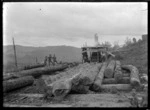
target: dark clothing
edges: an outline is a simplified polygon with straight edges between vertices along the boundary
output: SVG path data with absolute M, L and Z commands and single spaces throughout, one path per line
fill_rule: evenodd
M 45 65 L 47 65 L 47 59 L 48 61 L 47 57 L 45 57 L 44 64 Z
M 50 55 L 48 58 L 48 61 L 49 67 L 52 62 L 52 57 Z

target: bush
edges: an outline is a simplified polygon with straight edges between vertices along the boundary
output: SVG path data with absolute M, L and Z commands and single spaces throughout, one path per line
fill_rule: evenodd
M 118 53 L 115 57 L 116 60 L 123 60 L 123 56 L 119 54 Z
M 125 41 L 124 47 L 125 46 L 130 46 L 132 44 L 132 40 L 127 37 Z

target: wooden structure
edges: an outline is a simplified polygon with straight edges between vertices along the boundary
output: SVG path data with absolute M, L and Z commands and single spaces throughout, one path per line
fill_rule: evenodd
M 107 52 L 108 48 L 108 47 L 101 46 L 97 46 L 95 47 L 84 47 L 80 48 L 82 49 L 82 62 L 102 62 L 102 56 L 103 58 L 102 54 Z

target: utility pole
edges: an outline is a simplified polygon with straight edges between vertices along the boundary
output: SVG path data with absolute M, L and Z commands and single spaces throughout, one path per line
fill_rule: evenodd
M 38 64 L 38 60 L 36 56 L 36 64 Z
M 16 54 L 16 50 L 14 40 L 14 38 L 12 38 L 13 42 L 14 51 L 15 61 L 16 70 L 18 71 L 17 60 Z

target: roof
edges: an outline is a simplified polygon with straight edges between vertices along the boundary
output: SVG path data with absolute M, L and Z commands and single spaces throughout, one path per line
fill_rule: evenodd
M 88 51 L 95 52 L 102 51 L 106 51 L 106 48 L 108 47 L 100 46 L 102 47 L 82 47 L 82 49 L 85 49 L 86 48 L 86 50 L 82 50 L 83 53 Z
M 105 46 L 97 46 L 95 47 L 81 47 L 81 48 L 94 49 L 99 49 L 108 48 Z

